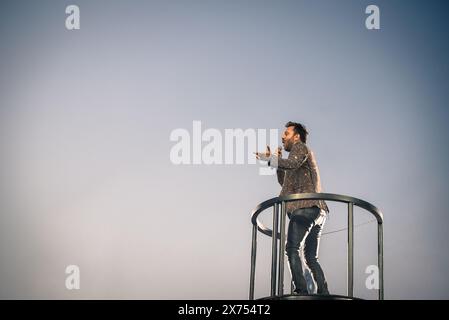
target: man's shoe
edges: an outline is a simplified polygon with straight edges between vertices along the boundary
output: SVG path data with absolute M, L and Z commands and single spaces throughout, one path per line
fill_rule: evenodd
M 327 289 L 325 290 L 320 291 L 322 292 L 317 292 L 318 295 L 330 295 L 329 291 Z
M 305 296 L 310 294 L 306 291 L 302 291 L 298 290 L 299 291 L 294 290 L 293 293 L 294 295 L 298 295 Z

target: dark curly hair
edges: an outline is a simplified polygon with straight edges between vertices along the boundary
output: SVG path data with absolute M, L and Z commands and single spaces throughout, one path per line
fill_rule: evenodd
M 299 134 L 300 136 L 301 141 L 304 143 L 306 143 L 307 139 L 307 137 L 309 133 L 304 125 L 300 123 L 290 121 L 286 123 L 285 127 L 289 128 L 287 127 L 293 126 L 295 134 Z

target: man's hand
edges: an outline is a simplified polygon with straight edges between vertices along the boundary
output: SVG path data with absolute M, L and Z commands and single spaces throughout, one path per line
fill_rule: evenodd
M 267 161 L 270 160 L 271 156 L 272 156 L 271 151 L 269 146 L 267 144 L 267 147 L 265 153 L 255 152 L 257 160 Z M 278 147 L 274 156 L 281 157 L 282 153 L 282 148 L 280 147 Z
M 274 154 L 278 157 L 282 157 L 282 147 L 278 147 L 276 153 Z

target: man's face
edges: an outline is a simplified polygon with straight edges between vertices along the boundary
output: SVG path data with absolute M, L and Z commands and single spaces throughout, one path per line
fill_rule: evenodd
M 299 134 L 295 134 L 294 130 L 294 126 L 290 126 L 286 128 L 282 136 L 282 142 L 284 149 L 285 150 L 289 152 L 295 142 L 299 141 Z

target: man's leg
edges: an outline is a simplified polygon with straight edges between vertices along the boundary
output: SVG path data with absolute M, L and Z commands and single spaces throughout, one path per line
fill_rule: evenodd
M 289 224 L 287 237 L 286 252 L 288 259 L 293 281 L 295 285 L 295 292 L 301 294 L 307 294 L 307 284 L 303 274 L 302 265 L 299 253 L 299 250 L 304 239 L 307 235 L 314 221 L 308 218 L 310 208 L 303 208 L 294 211 L 291 215 Z
M 305 241 L 304 255 L 307 265 L 311 271 L 314 279 L 317 284 L 317 294 L 329 294 L 327 283 L 325 278 L 324 273 L 320 265 L 318 260 L 319 244 L 322 228 L 326 219 L 324 217 L 323 221 L 313 226 L 307 237 Z

